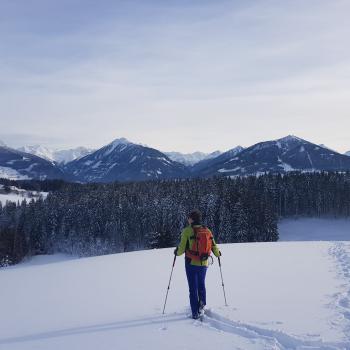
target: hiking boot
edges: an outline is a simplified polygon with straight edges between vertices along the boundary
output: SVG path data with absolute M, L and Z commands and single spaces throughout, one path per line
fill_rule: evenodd
M 205 306 L 201 301 L 199 304 L 199 311 L 198 309 L 199 315 L 203 315 L 204 314 L 204 310 Z
M 195 314 L 191 316 L 193 317 L 192 318 L 195 320 L 199 319 L 200 315 L 199 317 L 199 314 Z

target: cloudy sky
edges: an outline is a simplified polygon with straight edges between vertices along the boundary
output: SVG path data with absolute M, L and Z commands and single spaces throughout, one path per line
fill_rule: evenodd
M 248 146 L 257 142 L 293 134 L 316 143 L 322 143 L 341 152 L 350 150 L 350 27 L 349 23 L 350 1 L 346 0 L 168 0 L 0 0 L 0 139 L 12 147 L 38 143 L 63 148 L 78 146 L 99 147 L 117 138 L 123 137 L 166 151 L 176 150 L 184 152 L 226 150 L 237 145 Z

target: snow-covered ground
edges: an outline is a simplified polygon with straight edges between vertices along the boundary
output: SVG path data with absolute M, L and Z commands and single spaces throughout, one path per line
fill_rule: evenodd
M 0 202 L 4 205 L 5 205 L 7 201 L 18 203 L 16 202 L 22 202 L 25 198 L 28 202 L 32 199 L 36 200 L 40 197 L 47 198 L 45 197 L 49 194 L 46 192 L 28 191 L 21 189 L 19 189 L 13 186 L 10 187 L 11 191 L 11 192 L 7 193 L 3 193 L 3 185 L 0 185 Z
M 278 227 L 279 231 L 280 241 L 350 241 L 350 219 L 336 219 L 314 218 L 303 218 L 301 219 L 287 219 L 280 222 Z
M 25 175 L 23 175 L 14 169 L 7 167 L 0 166 L 0 178 L 4 178 L 12 180 L 24 180 L 29 179 L 29 177 Z
M 144 251 L 81 259 L 67 260 L 61 255 L 56 262 L 43 257 L 38 257 L 29 262 L 0 270 L 1 297 L 0 302 L 0 350 L 113 349 L 136 349 L 167 350 L 192 349 L 200 347 L 226 349 L 350 349 L 350 242 L 278 242 L 274 243 L 235 244 L 222 245 L 222 265 L 226 292 L 229 306 L 225 307 L 219 269 L 217 262 L 209 268 L 207 279 L 208 312 L 203 323 L 189 319 L 188 295 L 183 256 L 176 260 L 165 316 L 162 310 L 173 259 L 172 249 Z

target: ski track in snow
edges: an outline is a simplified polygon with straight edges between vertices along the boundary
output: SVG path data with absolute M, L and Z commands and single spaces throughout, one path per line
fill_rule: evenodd
M 337 272 L 340 279 L 344 282 L 339 286 L 340 292 L 334 295 L 335 303 L 336 307 L 339 312 L 340 316 L 337 320 L 332 320 L 332 326 L 337 327 L 343 327 L 346 338 L 350 341 L 350 244 L 342 242 L 337 242 L 329 249 L 329 253 L 336 262 L 338 270 Z M 348 345 L 348 349 L 350 349 L 350 345 Z
M 274 330 L 262 328 L 237 321 L 231 320 L 223 317 L 209 309 L 207 309 L 205 315 L 202 325 L 218 331 L 229 333 L 251 339 L 255 339 L 263 343 L 265 349 L 282 350 L 312 350 L 348 350 L 350 345 L 347 343 L 335 343 L 312 340 L 303 340 L 287 334 L 279 330 Z
M 57 338 L 76 335 L 96 333 L 126 329 L 144 327 L 148 327 L 151 325 L 155 325 L 160 326 L 159 330 L 167 330 L 167 323 L 170 323 L 182 321 L 183 322 L 186 318 L 185 313 L 175 313 L 168 315 L 159 315 L 123 321 L 119 321 L 107 323 L 83 326 L 49 331 L 40 333 L 30 334 L 22 336 L 5 338 L 0 339 L 0 346 L 6 344 L 19 343 L 53 338 Z

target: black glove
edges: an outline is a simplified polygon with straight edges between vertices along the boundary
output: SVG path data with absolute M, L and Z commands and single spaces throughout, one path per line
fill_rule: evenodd
M 219 256 L 222 256 L 222 254 L 220 250 L 219 252 Z
M 174 251 L 174 255 L 177 256 L 178 247 L 176 247 Z

